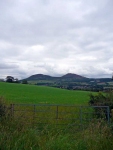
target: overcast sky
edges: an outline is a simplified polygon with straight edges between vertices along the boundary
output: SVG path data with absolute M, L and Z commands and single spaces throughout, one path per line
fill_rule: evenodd
M 4 78 L 8 75 L 11 75 L 15 77 L 20 79 L 28 77 L 34 74 L 38 74 L 40 73 L 53 76 L 59 76 L 63 75 L 67 73 L 73 73 L 85 76 L 86 77 L 93 77 L 97 78 L 104 77 L 111 77 L 113 70 L 113 0 L 0 0 L 0 78 Z

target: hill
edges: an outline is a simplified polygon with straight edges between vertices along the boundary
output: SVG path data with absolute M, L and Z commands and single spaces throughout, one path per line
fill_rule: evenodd
M 70 78 L 73 79 L 71 78 L 76 79 L 85 79 L 87 78 L 76 74 L 69 73 L 65 75 L 64 75 L 60 78 L 64 79 L 62 78 Z
M 27 78 L 28 81 L 33 80 L 42 80 L 51 79 L 52 77 L 48 75 L 38 74 L 34 74 L 36 75 L 33 75 Z
M 108 78 L 97 78 L 99 79 L 91 78 L 87 78 L 83 76 L 77 74 L 69 73 L 67 74 L 66 74 L 60 77 L 53 77 L 48 75 L 40 74 L 36 74 L 31 76 L 25 79 L 27 80 L 29 84 L 33 84 L 38 85 L 54 87 L 72 90 L 80 90 L 97 91 L 102 91 L 106 89 L 112 88 L 113 84 L 112 79 Z
M 53 77 L 48 75 L 40 74 L 36 74 L 31 76 L 27 78 L 28 81 L 33 80 L 48 80 L 49 78 L 49 80 L 53 79 L 51 80 L 56 79 L 60 79 L 58 80 L 67 79 L 85 79 L 87 78 L 76 74 L 70 73 L 67 74 L 60 77 Z

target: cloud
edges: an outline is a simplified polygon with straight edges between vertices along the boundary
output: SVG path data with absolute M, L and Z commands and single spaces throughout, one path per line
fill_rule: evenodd
M 75 0 L 37 0 L 22 0 L 11 1 L 5 0 L 1 0 L 0 11 L 0 18 L 1 22 L 0 27 L 0 53 L 1 57 L 0 66 L 1 76 L 5 76 L 8 74 L 13 74 L 19 78 L 23 78 L 37 73 L 42 73 L 56 76 L 70 72 L 86 76 L 87 77 L 108 77 L 112 74 L 113 68 L 113 55 L 113 23 L 112 21 L 113 17 L 112 0 Z
M 6 65 L 6 63 L 0 63 L 0 69 L 11 69 L 18 68 L 18 65 L 14 64 L 9 64 L 8 61 Z

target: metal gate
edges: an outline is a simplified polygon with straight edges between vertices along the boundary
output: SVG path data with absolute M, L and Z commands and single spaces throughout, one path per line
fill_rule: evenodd
M 86 126 L 92 121 L 95 119 L 103 119 L 108 123 L 110 123 L 110 111 L 109 106 L 84 106 L 66 105 L 61 105 L 43 104 L 12 104 L 10 105 L 11 115 L 14 117 L 19 118 L 23 117 L 27 119 L 28 121 L 33 122 L 39 124 L 48 124 L 67 125 L 75 125 L 80 127 L 81 126 Z

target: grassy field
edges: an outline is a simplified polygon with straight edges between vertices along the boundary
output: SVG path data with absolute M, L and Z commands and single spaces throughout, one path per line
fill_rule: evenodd
M 66 104 L 87 105 L 87 104 L 89 100 L 89 94 L 92 92 L 86 91 L 71 91 L 63 89 L 54 88 L 50 87 L 39 86 L 31 85 L 18 84 L 10 83 L 0 82 L 0 96 L 2 96 L 8 101 L 6 102 L 13 103 L 29 103 L 36 104 L 40 103 L 55 104 Z
M 8 107 L 4 107 L 4 103 L 2 103 L 3 98 L 0 97 L 1 102 L 0 113 L 1 116 L 0 121 L 0 150 L 28 150 L 111 150 L 113 147 L 113 130 L 112 126 L 108 125 L 106 121 L 102 119 L 94 119 L 86 124 L 85 128 L 78 130 L 79 128 L 71 122 L 69 127 L 69 125 L 65 126 L 60 126 L 53 123 L 53 121 L 46 124 L 40 123 L 40 122 L 43 117 L 40 110 L 37 117 L 41 117 L 36 124 L 31 111 L 26 111 L 26 114 L 23 110 L 21 113 L 17 111 L 13 116 L 6 113 L 11 110 L 4 110 Z M 14 103 L 29 103 L 36 104 L 40 103 L 61 104 L 67 104 L 86 105 L 88 104 L 89 96 L 90 92 L 80 91 L 72 91 L 54 88 L 37 86 L 32 85 L 14 84 L 0 82 L 0 96 L 4 96 L 5 100 L 9 103 L 13 102 Z M 51 116 L 54 114 L 46 113 L 46 114 L 50 121 L 50 117 L 54 117 L 56 122 L 58 122 L 58 117 L 60 117 L 59 120 L 63 117 L 70 117 L 68 114 L 68 109 L 67 112 L 61 116 Z M 59 110 L 61 114 L 64 109 L 60 105 Z M 83 115 L 83 119 L 87 119 Z M 50 109 L 48 111 L 51 109 L 47 107 L 46 109 Z M 27 109 L 32 109 L 27 107 Z M 71 121 L 70 118 L 68 121 Z M 42 106 L 40 109 L 42 110 Z M 87 111 L 85 114 L 87 115 Z M 81 115 L 77 117 L 81 117 Z M 77 123 L 81 123 L 81 121 Z M 18 109 L 21 110 L 21 108 Z M 76 116 L 71 116 L 74 117 Z

